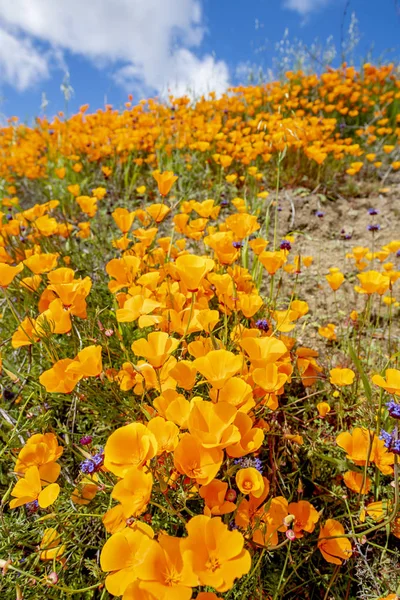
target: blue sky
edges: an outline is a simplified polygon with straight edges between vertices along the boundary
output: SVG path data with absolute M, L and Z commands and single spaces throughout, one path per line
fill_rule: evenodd
M 339 60 L 342 28 L 346 36 L 355 13 L 361 39 L 354 52 L 355 61 L 367 57 L 369 51 L 377 62 L 389 48 L 393 51 L 384 57 L 397 59 L 400 55 L 400 0 L 84 0 L 0 0 L 0 112 L 3 118 L 16 115 L 26 122 L 45 112 L 50 117 L 66 106 L 60 87 L 67 71 L 73 91 L 68 110 L 74 113 L 82 104 L 89 103 L 92 111 L 108 102 L 120 108 L 132 92 L 135 101 L 154 95 L 166 96 L 169 90 L 176 94 L 187 92 L 195 96 L 214 89 L 220 94 L 230 85 L 246 81 L 249 70 L 260 67 L 269 78 L 278 71 L 279 63 L 275 59 L 284 56 L 275 49 L 287 31 L 289 40 L 298 39 L 309 47 L 317 37 L 323 43 L 331 35 L 338 51 L 334 64 Z M 46 108 L 41 107 L 45 94 Z

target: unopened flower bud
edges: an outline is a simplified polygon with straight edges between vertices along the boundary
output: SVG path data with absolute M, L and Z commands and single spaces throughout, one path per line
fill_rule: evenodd
M 296 537 L 295 533 L 292 529 L 288 529 L 286 532 L 286 537 L 291 541 L 292 541 L 297 538 Z
M 283 520 L 283 524 L 288 527 L 292 524 L 295 519 L 295 515 L 291 514 L 288 514 Z
M 236 491 L 233 489 L 228 489 L 225 496 L 225 500 L 229 502 L 235 502 L 237 495 Z
M 48 585 L 54 585 L 58 583 L 59 578 L 56 572 L 53 571 L 47 575 L 47 581 Z

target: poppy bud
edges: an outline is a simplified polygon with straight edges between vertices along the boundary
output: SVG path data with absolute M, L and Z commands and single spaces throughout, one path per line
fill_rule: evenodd
M 52 571 L 47 577 L 47 581 L 48 585 L 54 585 L 58 583 L 59 578 L 56 572 Z
M 225 500 L 229 502 L 235 502 L 237 495 L 236 491 L 233 489 L 228 489 L 225 496 Z

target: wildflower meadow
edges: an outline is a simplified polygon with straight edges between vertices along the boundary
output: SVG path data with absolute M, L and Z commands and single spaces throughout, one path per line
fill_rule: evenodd
M 400 75 L 395 65 L 352 67 L 345 64 L 317 75 L 291 71 L 279 82 L 233 88 L 220 97 L 211 94 L 194 102 L 187 97 L 127 103 L 122 111 L 108 105 L 94 112 L 84 105 L 76 115 L 37 119 L 30 127 L 13 118 L 0 131 L 0 569 L 1 600 L 82 599 L 164 600 L 395 599 L 400 595 L 400 434 L 399 295 L 400 261 Z

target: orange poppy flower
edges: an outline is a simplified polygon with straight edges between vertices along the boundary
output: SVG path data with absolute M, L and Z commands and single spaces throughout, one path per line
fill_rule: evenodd
M 36 342 L 40 339 L 37 332 L 36 327 L 36 321 L 30 317 L 26 317 L 20 324 L 17 329 L 14 333 L 12 337 L 11 343 L 13 348 L 18 348 L 23 346 L 27 346 L 31 345 Z
M 194 385 L 196 380 L 197 370 L 194 366 L 192 361 L 184 360 L 180 360 L 170 372 L 171 377 L 176 380 L 178 387 L 182 388 L 186 390 L 191 390 Z
M 239 441 L 240 437 L 239 431 L 235 425 L 233 425 L 237 412 L 236 408 L 231 404 L 222 402 L 215 404 L 211 402 L 200 399 L 193 399 L 191 402 L 191 409 L 188 420 L 188 425 L 189 431 L 193 436 L 197 438 L 204 448 L 224 448 Z
M 286 523 L 286 519 L 288 515 L 288 502 L 284 497 L 278 496 L 270 500 L 268 504 L 268 510 L 261 511 L 260 519 L 256 524 L 255 530 L 253 534 L 253 540 L 259 544 L 268 547 L 276 545 L 278 542 L 278 533 L 286 531 L 288 527 Z
M 204 277 L 213 269 L 215 265 L 214 261 L 210 259 L 188 254 L 177 257 L 174 265 L 179 277 L 189 292 L 197 292 Z
M 135 212 L 130 212 L 124 208 L 118 208 L 113 211 L 112 216 L 114 220 L 121 232 L 125 234 L 131 229 L 135 216 Z
M 336 443 L 347 452 L 347 457 L 357 465 L 361 466 L 365 466 L 368 454 L 370 462 L 375 463 L 379 470 L 384 474 L 390 474 L 394 471 L 391 466 L 394 462 L 394 455 L 387 450 L 384 445 L 384 441 L 380 439 L 372 432 L 364 428 L 354 428 L 351 434 L 348 432 L 343 432 L 337 436 Z
M 311 386 L 315 384 L 318 378 L 318 373 L 322 372 L 322 368 L 318 364 L 315 359 L 318 355 L 318 352 L 309 348 L 301 347 L 296 350 L 297 357 L 297 366 L 299 370 L 303 385 L 307 387 Z
M 150 501 L 153 483 L 153 478 L 151 473 L 134 466 L 126 471 L 122 480 L 115 485 L 111 494 L 112 498 L 120 502 L 122 506 L 123 515 L 126 519 L 132 516 L 136 517 L 142 513 L 146 508 L 149 501 Z
M 23 263 L 19 263 L 18 265 L 14 267 L 0 261 L 0 287 L 5 288 L 9 285 L 18 274 L 22 271 L 24 267 Z
M 372 270 L 357 275 L 361 285 L 360 288 L 356 285 L 356 290 L 368 294 L 378 293 L 379 295 L 383 295 L 389 287 L 390 283 L 390 278 L 386 275 Z
M 158 223 L 162 222 L 171 209 L 167 206 L 164 204 L 159 203 L 156 203 L 152 204 L 146 208 L 146 212 L 150 215 L 155 222 Z
M 281 340 L 271 336 L 262 338 L 248 337 L 241 340 L 240 345 L 248 355 L 251 363 L 254 368 L 262 368 L 271 363 L 275 363 L 283 357 L 287 352 L 287 348 Z
M 73 491 L 71 495 L 71 501 L 75 504 L 81 505 L 85 505 L 89 504 L 96 494 L 99 489 L 98 483 L 96 483 L 98 479 L 97 474 L 94 474 L 90 477 L 85 477 L 81 480 L 79 484 Z
M 330 323 L 329 322 L 326 326 L 322 326 L 318 328 L 318 333 L 323 337 L 331 341 L 335 341 L 337 338 L 335 331 L 337 325 Z
M 230 352 L 223 349 L 211 351 L 205 356 L 197 358 L 192 362 L 194 366 L 206 379 L 211 385 L 217 389 L 221 389 L 228 380 L 242 369 L 243 364 L 243 360 L 241 356 L 235 355 L 231 352 Z
M 386 390 L 390 394 L 400 395 L 400 371 L 396 369 L 386 369 L 385 378 L 378 374 L 374 375 L 372 378 L 373 383 L 378 386 Z
M 249 552 L 243 548 L 245 540 L 239 531 L 229 531 L 227 526 L 222 522 L 220 517 L 211 518 L 204 515 L 199 515 L 194 517 L 187 523 L 188 537 L 183 540 L 182 549 L 192 551 L 192 567 L 199 580 L 200 585 L 210 586 L 223 593 L 232 587 L 235 579 L 249 572 L 251 565 L 251 560 Z
M 140 356 L 145 358 L 151 366 L 157 369 L 161 368 L 168 358 L 178 347 L 180 343 L 177 339 L 171 337 L 165 332 L 153 332 L 148 335 L 147 339 L 142 338 L 133 342 L 131 347 L 136 356 Z
M 117 259 L 113 259 L 107 263 L 106 270 L 109 275 L 114 278 L 108 285 L 110 291 L 114 293 L 125 287 L 128 287 L 132 285 L 141 265 L 141 262 L 139 258 L 135 256 L 124 256 L 123 258 Z
M 236 483 L 240 491 L 245 495 L 250 494 L 256 498 L 258 498 L 263 495 L 264 489 L 264 483 L 263 478 L 259 471 L 253 467 L 241 469 L 236 473 Z
M 143 523 L 137 522 L 136 527 L 132 528 L 126 526 L 122 531 L 115 533 L 108 539 L 103 547 L 100 557 L 100 564 L 103 571 L 112 572 L 107 575 L 105 585 L 108 592 L 114 595 L 119 596 L 123 594 L 130 584 L 139 578 L 142 568 L 156 558 L 158 554 L 157 542 L 152 539 L 154 535 L 153 531 L 150 527 Z
M 45 387 L 47 392 L 54 393 L 70 393 L 75 387 L 80 378 L 81 378 L 79 374 L 75 372 L 67 371 L 68 367 L 75 361 L 68 359 L 61 359 L 54 364 L 52 368 L 42 373 L 38 381 Z
M 302 538 L 303 536 L 303 531 L 310 533 L 314 531 L 316 523 L 318 522 L 320 516 L 317 510 L 307 501 L 302 500 L 295 503 L 289 503 L 287 511 L 295 517 L 293 522 L 292 527 L 297 539 Z
M 179 441 L 179 429 L 174 422 L 166 420 L 159 416 L 156 416 L 147 423 L 148 430 L 153 433 L 157 443 L 157 455 L 161 455 L 165 452 L 169 453 L 174 451 Z
M 348 560 L 352 554 L 352 547 L 349 539 L 340 536 L 344 534 L 344 529 L 342 524 L 333 519 L 328 519 L 320 531 L 318 545 L 318 547 L 326 561 L 334 564 L 341 565 L 344 560 Z
M 258 259 L 270 275 L 275 275 L 277 271 L 278 271 L 287 260 L 284 253 L 281 251 L 264 251 L 258 255 Z
M 356 375 L 352 369 L 344 368 L 335 368 L 330 370 L 330 383 L 331 383 L 340 387 L 352 384 Z
M 226 500 L 226 494 L 228 490 L 228 483 L 215 479 L 207 485 L 200 488 L 199 493 L 201 497 L 205 500 L 204 514 L 207 516 L 213 516 L 227 514 L 233 512 L 236 508 L 236 504 Z
M 61 541 L 61 537 L 57 530 L 53 528 L 48 528 L 44 531 L 40 546 L 40 560 L 56 560 L 61 558 L 65 551 L 65 545 Z
M 187 476 L 192 479 L 195 479 L 198 484 L 206 485 L 212 481 L 219 470 L 223 459 L 223 451 L 219 448 L 204 448 L 198 439 L 189 433 L 186 433 L 182 435 L 174 453 L 174 465 L 178 472 Z
M 256 231 L 260 229 L 260 225 L 257 221 L 257 216 L 245 213 L 241 214 L 237 213 L 229 216 L 225 221 L 227 226 L 234 234 L 236 240 L 240 241 L 249 236 Z
M 85 377 L 95 377 L 101 374 L 102 368 L 102 356 L 101 358 L 102 347 L 98 345 L 91 345 L 80 351 L 74 360 L 66 369 L 66 373 L 73 373 L 79 376 L 80 378 Z
M 233 246 L 234 237 L 232 232 L 217 232 L 204 238 L 204 244 L 214 250 L 215 256 L 220 263 L 224 265 L 229 265 L 236 261 L 239 255 L 239 251 Z
M 67 333 L 72 330 L 72 325 L 69 311 L 65 310 L 61 300 L 57 297 L 55 300 L 51 301 L 47 309 L 38 316 L 36 320 L 36 330 L 40 336 L 45 337 L 48 332 L 58 334 Z
M 75 200 L 80 207 L 81 211 L 85 213 L 89 217 L 94 217 L 97 211 L 97 198 L 92 198 L 89 196 L 78 196 Z
M 131 467 L 141 468 L 149 460 L 157 455 L 157 441 L 153 433 L 144 425 L 140 423 L 131 423 L 116 430 L 110 435 L 106 443 L 104 451 L 104 466 L 111 472 L 120 477 L 124 477 Z
M 322 402 L 317 404 L 317 409 L 320 417 L 324 418 L 331 410 L 330 405 L 326 402 Z
M 357 493 L 367 494 L 371 488 L 371 479 L 367 476 L 364 482 L 364 477 L 363 473 L 351 471 L 348 471 L 343 474 L 343 480 L 347 488 Z
M 59 253 L 47 253 L 45 254 L 34 254 L 28 258 L 23 261 L 24 263 L 33 273 L 38 274 L 46 273 L 54 269 L 58 261 Z
M 344 281 L 345 279 L 343 273 L 341 273 L 339 269 L 335 268 L 331 268 L 330 270 L 330 274 L 329 274 L 325 276 L 330 286 L 333 291 L 337 291 Z
M 251 386 L 242 379 L 238 377 L 232 377 L 226 381 L 222 388 L 218 390 L 216 388 L 212 388 L 209 393 L 213 402 L 227 402 L 236 407 L 238 411 L 245 413 L 249 412 L 255 405 L 255 403 Z
M 60 465 L 55 463 L 63 453 L 63 448 L 59 446 L 56 436 L 53 433 L 35 434 L 28 439 L 23 448 L 19 452 L 16 464 L 14 469 L 16 473 L 21 474 L 25 473 L 30 466 L 38 466 L 40 477 L 43 483 L 52 483 L 56 481 L 60 472 Z
M 178 177 L 174 175 L 172 171 L 167 171 L 161 172 L 157 170 L 152 174 L 158 185 L 158 188 L 161 195 L 164 196 L 168 195 L 169 191 L 171 190 L 172 186 Z
M 36 501 L 41 508 L 46 508 L 55 502 L 61 489 L 57 483 L 51 483 L 42 489 L 42 485 L 39 470 L 37 466 L 31 466 L 26 471 L 23 478 L 19 479 L 10 493 L 15 499 L 10 501 L 10 508 L 12 509 Z
M 255 369 L 252 373 L 252 377 L 255 383 L 259 386 L 265 391 L 269 394 L 275 393 L 279 393 L 279 392 L 288 379 L 288 375 L 286 373 L 280 372 L 276 364 L 267 364 L 264 368 L 259 368 Z
M 145 563 L 140 571 L 140 582 L 135 582 L 128 587 L 122 600 L 157 600 L 161 598 L 165 600 L 190 600 L 192 593 L 192 587 L 198 586 L 198 577 L 193 571 L 190 553 L 183 550 L 184 544 L 184 539 L 161 534 L 158 539 L 157 552 Z M 143 596 L 144 591 L 150 596 Z
M 240 441 L 230 445 L 225 449 L 229 457 L 239 458 L 251 453 L 256 452 L 261 446 L 264 440 L 264 435 L 263 430 L 257 427 L 253 428 L 253 422 L 251 418 L 243 412 L 237 412 L 235 419 L 234 424 L 238 429 L 240 434 Z

